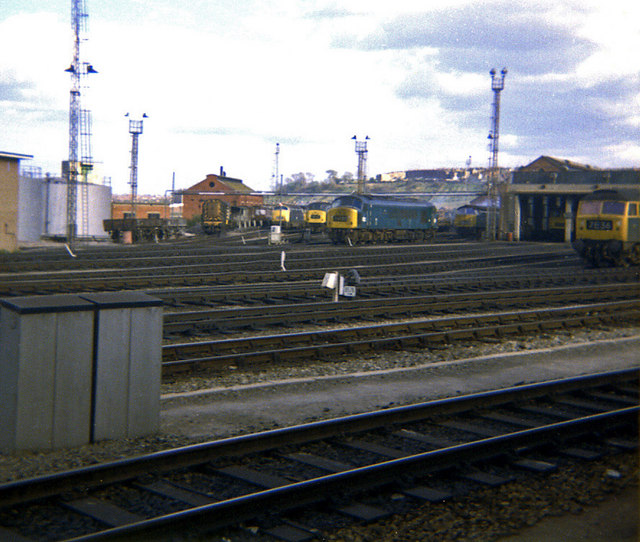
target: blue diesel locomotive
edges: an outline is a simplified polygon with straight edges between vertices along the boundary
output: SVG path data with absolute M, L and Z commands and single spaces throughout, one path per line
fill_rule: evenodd
M 433 240 L 437 227 L 437 208 L 428 202 L 423 201 L 381 196 L 353 194 L 348 196 L 342 196 L 333 201 L 327 213 L 327 227 L 331 240 L 335 243 L 373 243 L 399 241 L 416 241 Z

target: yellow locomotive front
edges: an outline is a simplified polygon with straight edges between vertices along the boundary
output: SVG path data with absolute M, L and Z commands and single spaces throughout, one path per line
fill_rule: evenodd
M 358 223 L 358 212 L 356 209 L 347 207 L 338 207 L 329 210 L 327 213 L 327 225 L 329 228 L 340 229 L 352 229 L 357 227 Z
M 602 241 L 611 240 L 621 241 L 626 240 L 627 232 L 625 217 L 626 203 L 618 201 L 602 201 L 595 200 L 591 201 L 581 201 L 578 208 L 576 223 L 576 238 Z
M 457 214 L 454 218 L 454 227 L 457 229 L 475 229 L 477 216 L 474 214 Z
M 326 227 L 327 219 L 327 208 L 329 204 L 325 202 L 314 202 L 309 204 L 304 213 L 304 220 L 307 226 L 314 231 L 321 231 Z
M 273 209 L 272 214 L 272 223 L 289 222 L 290 216 L 290 212 L 288 207 L 284 206 L 280 206 Z
M 583 258 L 596 266 L 610 265 L 639 264 L 640 250 L 638 226 L 640 219 L 638 210 L 639 204 L 636 197 L 629 198 L 624 194 L 614 191 L 597 191 L 580 201 L 576 217 L 576 240 L 573 246 Z
M 334 243 L 344 243 L 352 232 L 358 228 L 359 211 L 358 206 L 350 202 L 347 197 L 336 199 L 326 214 L 326 222 L 329 235 Z
M 476 208 L 466 205 L 458 208 L 454 216 L 453 223 L 455 232 L 459 235 L 465 237 L 476 236 L 478 233 L 478 216 L 479 212 Z

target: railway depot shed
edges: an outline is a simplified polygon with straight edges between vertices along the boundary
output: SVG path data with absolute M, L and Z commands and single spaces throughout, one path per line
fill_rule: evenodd
M 21 154 L 5 152 L 0 151 L 0 250 L 7 250 L 11 251 L 16 250 L 18 243 L 18 203 L 20 179 L 20 160 L 33 159 L 32 155 Z
M 500 214 L 500 229 L 502 233 L 513 233 L 513 240 L 555 240 L 569 242 L 575 238 L 574 226 L 578 203 L 581 197 L 599 189 L 618 189 L 640 187 L 640 168 L 618 169 L 602 169 L 548 156 L 541 156 L 528 165 L 520 167 L 513 172 L 511 183 L 501 185 L 500 190 L 501 207 Z
M 213 199 L 218 199 L 223 201 L 233 207 L 258 207 L 263 205 L 263 196 L 258 194 L 241 180 L 227 177 L 222 171 L 220 175 L 208 174 L 205 179 L 186 189 L 181 191 L 183 207 L 183 218 L 189 220 L 200 215 L 202 211 L 202 205 L 206 200 Z

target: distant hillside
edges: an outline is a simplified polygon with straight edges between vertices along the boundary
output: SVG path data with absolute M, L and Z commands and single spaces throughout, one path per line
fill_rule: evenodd
M 366 192 L 372 194 L 401 194 L 419 198 L 421 194 L 451 194 L 451 196 L 445 195 L 439 195 L 428 199 L 439 208 L 454 209 L 469 202 L 478 195 L 486 193 L 486 185 L 480 182 L 399 180 L 394 182 L 366 182 Z M 294 205 L 306 204 L 312 201 L 331 201 L 340 194 L 351 194 L 357 190 L 357 183 L 345 183 L 327 186 L 317 183 L 296 190 L 295 195 L 287 195 L 287 186 L 284 187 L 284 194 L 280 196 L 274 196 L 275 201 Z M 468 195 L 455 196 L 456 193 L 468 193 Z

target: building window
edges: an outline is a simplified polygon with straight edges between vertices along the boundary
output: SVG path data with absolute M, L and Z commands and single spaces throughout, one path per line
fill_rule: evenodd
M 152 219 L 160 219 L 160 213 L 154 212 L 150 212 L 148 213 L 147 214 L 147 218 Z

